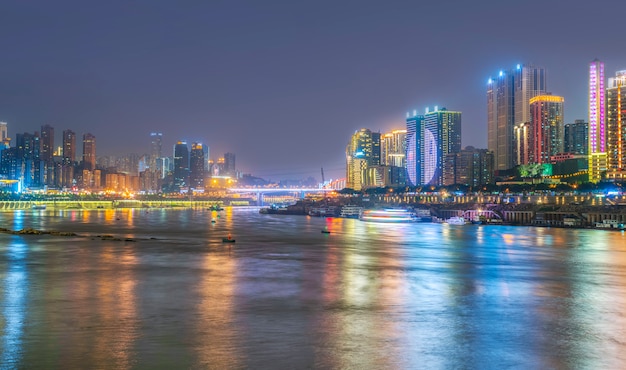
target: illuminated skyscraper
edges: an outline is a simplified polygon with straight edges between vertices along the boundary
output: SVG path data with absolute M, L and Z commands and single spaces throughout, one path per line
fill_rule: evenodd
M 70 164 L 74 162 L 76 157 L 76 134 L 71 130 L 63 130 L 63 163 Z
M 530 99 L 538 95 L 546 95 L 547 87 L 547 78 L 545 68 L 529 65 L 522 65 L 518 64 L 515 69 L 508 71 L 500 71 L 497 78 L 489 78 L 487 90 L 488 149 L 494 153 L 496 171 L 509 169 L 517 165 L 516 161 L 514 128 L 530 121 Z
M 532 155 L 532 146 L 534 136 L 532 126 L 530 122 L 526 122 L 521 124 L 515 125 L 514 131 L 515 143 L 516 163 L 519 165 L 531 164 L 533 160 Z
M 390 133 L 384 134 L 381 138 L 381 165 L 406 168 L 406 144 L 407 130 L 395 130 Z
M 95 170 L 96 166 L 96 137 L 89 133 L 83 134 L 83 169 L 86 170 L 91 171 Z
M 530 99 L 531 122 L 533 135 L 532 146 L 532 162 L 541 164 L 550 163 L 550 157 L 564 151 L 563 139 L 564 135 L 563 114 L 563 106 L 564 98 L 559 96 L 547 95 L 540 95 Z
M 174 148 L 174 186 L 179 190 L 183 188 L 188 186 L 189 168 L 189 150 L 186 141 L 178 141 Z
M 608 79 L 608 86 L 606 92 L 606 124 L 607 162 L 607 177 L 611 179 L 622 179 L 626 178 L 626 71 L 618 71 L 615 77 Z
M 74 163 L 76 156 L 76 134 L 71 130 L 64 130 L 63 133 L 62 162 L 61 167 L 61 185 L 66 187 L 70 187 L 73 185 L 74 169 Z
M 380 133 L 373 133 L 368 129 L 362 129 L 355 132 L 346 148 L 346 175 L 347 187 L 352 189 L 359 190 L 363 187 L 368 166 L 376 166 L 380 164 Z
M 413 186 L 417 186 L 421 184 L 422 172 L 422 159 L 421 155 L 424 126 L 424 115 L 418 115 L 416 109 L 411 113 L 407 111 L 406 125 L 407 129 L 406 138 L 406 165 L 408 182 Z
M 44 171 L 44 180 L 46 185 L 54 185 L 54 164 L 53 160 L 54 150 L 54 128 L 49 125 L 45 125 L 41 127 L 41 160 L 43 161 Z
M 438 110 L 436 106 L 434 112 L 427 112 L 424 116 L 424 131 L 422 151 L 422 184 L 439 186 L 443 185 L 444 163 L 444 157 L 451 153 L 459 152 L 461 149 L 461 112 L 449 111 L 445 108 Z
M 157 167 L 157 159 L 162 157 L 162 133 L 154 132 L 150 134 L 151 138 L 151 150 L 149 159 L 148 163 L 148 167 L 154 171 Z
M 189 178 L 190 187 L 195 189 L 204 188 L 205 169 L 204 162 L 204 154 L 203 145 L 200 143 L 192 143 L 190 157 L 190 173 Z
M 605 105 L 605 88 L 604 63 L 596 59 L 589 64 L 589 169 L 589 182 L 600 182 L 602 172 L 606 171 L 607 167 L 606 148 Z

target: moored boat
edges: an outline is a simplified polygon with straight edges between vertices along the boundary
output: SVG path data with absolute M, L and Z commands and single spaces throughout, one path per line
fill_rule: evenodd
M 445 223 L 452 225 L 465 225 L 466 223 L 465 219 L 462 217 L 453 216 L 446 220 Z
M 417 220 L 414 214 L 408 210 L 402 209 L 385 209 L 381 210 L 367 210 L 363 211 L 360 219 L 363 221 L 374 222 L 397 223 L 416 222 Z

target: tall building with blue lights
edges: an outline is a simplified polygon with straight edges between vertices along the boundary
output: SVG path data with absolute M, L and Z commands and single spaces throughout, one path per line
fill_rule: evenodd
M 417 186 L 422 183 L 421 176 L 421 157 L 422 159 L 421 153 L 424 122 L 424 116 L 419 114 L 415 109 L 412 113 L 407 112 L 406 125 L 406 157 L 407 179 L 411 186 Z
M 518 64 L 514 69 L 507 71 L 499 71 L 497 78 L 488 78 L 487 91 L 487 111 L 488 149 L 494 153 L 494 164 L 495 170 L 508 170 L 518 164 L 514 135 L 516 126 L 520 127 L 530 121 L 530 101 L 533 97 L 547 94 L 547 77 L 545 69 L 528 64 Z
M 427 109 L 425 115 L 418 115 L 415 110 L 413 115 L 407 114 L 407 153 L 406 158 L 408 178 L 412 186 L 426 185 L 443 186 L 444 164 L 444 157 L 448 154 L 461 151 L 461 112 L 449 111 L 445 108 L 440 109 L 436 108 L 432 112 Z

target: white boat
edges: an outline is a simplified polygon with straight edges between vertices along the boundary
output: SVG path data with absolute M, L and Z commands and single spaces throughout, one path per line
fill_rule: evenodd
M 352 205 L 344 205 L 341 210 L 340 215 L 340 217 L 345 218 L 360 218 L 363 211 L 363 207 Z
M 445 222 L 451 225 L 465 225 L 466 223 L 465 219 L 463 217 L 459 217 L 455 216 L 446 220 Z
M 400 209 L 386 209 L 382 210 L 367 210 L 363 211 L 360 219 L 363 221 L 375 222 L 396 223 L 416 222 L 417 220 L 414 214 L 408 210 Z
M 32 209 L 35 210 L 44 210 L 46 209 L 46 205 L 44 204 L 34 204 L 33 206 L 32 204 Z

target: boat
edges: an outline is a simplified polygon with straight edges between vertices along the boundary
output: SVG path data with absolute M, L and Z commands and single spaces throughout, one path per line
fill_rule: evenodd
M 340 213 L 340 217 L 345 218 L 353 218 L 357 219 L 361 217 L 363 211 L 363 207 L 352 205 L 344 205 L 341 209 Z
M 44 204 L 34 204 L 33 206 L 32 204 L 32 209 L 35 210 L 44 210 L 46 209 L 46 205 Z
M 225 238 L 223 238 L 222 241 L 224 243 L 235 243 L 235 239 Z
M 479 225 L 483 223 L 482 218 L 481 220 L 480 216 L 475 216 L 471 221 L 472 224 Z
M 445 221 L 447 224 L 454 225 L 465 225 L 466 223 L 465 219 L 462 217 L 453 216 Z
M 321 233 L 324 234 L 329 234 L 332 232 L 328 230 L 321 230 Z
M 364 210 L 359 220 L 370 222 L 399 223 L 414 222 L 418 221 L 414 214 L 410 211 L 403 209 L 385 209 L 381 210 Z

